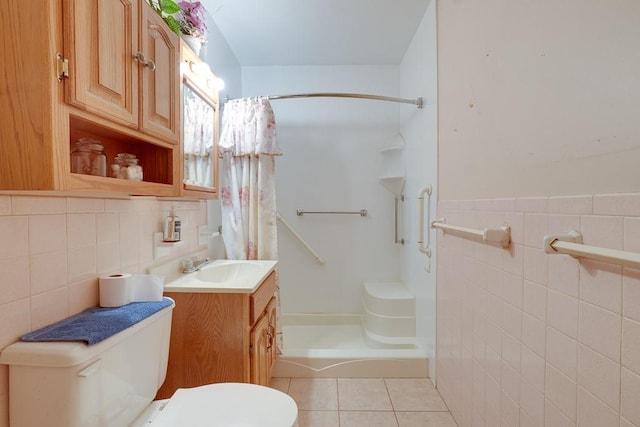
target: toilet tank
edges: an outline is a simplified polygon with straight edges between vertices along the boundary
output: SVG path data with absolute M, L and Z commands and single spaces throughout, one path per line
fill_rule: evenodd
M 124 427 L 129 425 L 149 404 L 164 381 L 167 367 L 172 311 L 174 303 L 147 318 L 99 343 L 90 346 L 76 342 L 17 342 L 4 349 L 0 355 L 0 363 L 9 365 L 9 376 L 10 426 L 15 427 L 32 427 L 36 426 L 63 427 L 97 426 L 104 427 Z

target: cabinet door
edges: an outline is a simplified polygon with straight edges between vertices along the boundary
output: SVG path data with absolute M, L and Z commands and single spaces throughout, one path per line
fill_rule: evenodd
M 67 102 L 78 107 L 128 126 L 137 127 L 138 121 L 138 65 L 133 61 L 133 56 L 138 50 L 138 26 L 139 0 L 65 0 L 64 6 L 65 18 L 65 48 L 70 66 L 67 95 Z
M 269 366 L 270 371 L 276 361 L 277 355 L 277 335 L 276 337 L 277 329 L 276 323 L 277 321 L 277 308 L 276 299 L 273 297 L 266 309 L 266 315 L 269 320 L 268 320 L 272 342 L 268 355 L 269 355 Z
M 141 80 L 141 130 L 154 135 L 176 144 L 179 142 L 180 120 L 180 105 L 179 92 L 180 88 L 179 65 L 179 38 L 175 33 L 171 32 L 160 16 L 149 6 L 144 1 L 141 7 L 141 51 L 144 56 L 144 62 L 140 66 Z
M 250 334 L 251 351 L 250 356 L 251 373 L 250 378 L 251 383 L 267 386 L 269 385 L 271 376 L 271 358 L 270 354 L 273 344 L 273 338 L 270 327 L 268 314 L 264 314 L 256 323 Z

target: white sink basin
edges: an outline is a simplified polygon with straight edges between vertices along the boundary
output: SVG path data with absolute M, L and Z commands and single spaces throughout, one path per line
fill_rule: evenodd
M 217 260 L 204 266 L 198 271 L 184 275 L 164 285 L 164 292 L 194 292 L 198 293 L 217 292 L 252 293 L 276 266 L 277 261 L 263 260 Z
M 207 282 L 213 282 L 217 283 L 233 281 L 259 274 L 264 267 L 249 261 L 228 261 L 224 262 L 214 263 L 206 265 L 196 272 L 196 276 L 199 280 Z

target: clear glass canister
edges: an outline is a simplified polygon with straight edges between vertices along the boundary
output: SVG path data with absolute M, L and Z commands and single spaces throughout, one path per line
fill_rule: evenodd
M 106 156 L 104 152 L 104 147 L 101 142 L 90 138 L 80 138 L 74 145 L 71 155 L 71 172 L 75 173 L 99 176 L 106 176 L 107 165 Z
M 126 153 L 119 153 L 115 158 L 112 166 L 111 167 L 111 176 L 115 178 L 125 179 L 137 181 L 143 181 L 143 171 L 142 166 L 138 165 L 139 159 L 134 154 Z

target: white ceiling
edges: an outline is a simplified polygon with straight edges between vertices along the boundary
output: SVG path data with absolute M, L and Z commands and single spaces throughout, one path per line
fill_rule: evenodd
M 201 0 L 204 4 L 242 66 L 297 65 L 364 65 L 399 64 L 422 18 L 430 0 Z

